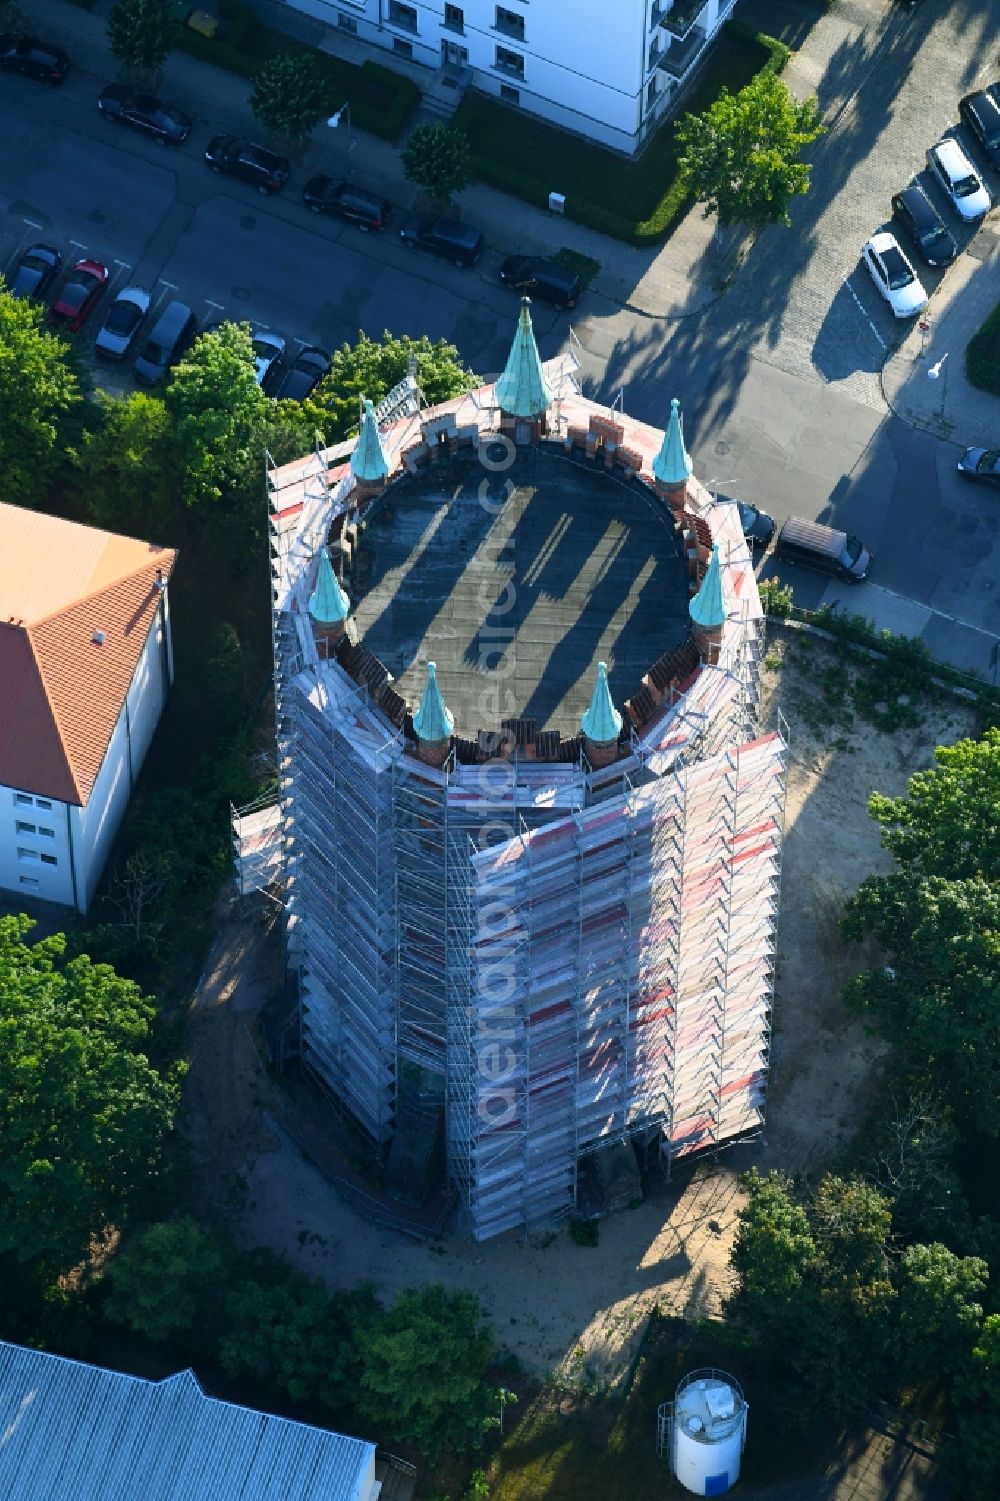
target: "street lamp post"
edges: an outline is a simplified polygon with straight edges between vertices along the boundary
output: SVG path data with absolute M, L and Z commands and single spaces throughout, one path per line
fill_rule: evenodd
M 328 128 L 335 129 L 340 127 L 342 123 L 346 125 L 348 133 L 348 169 L 351 170 L 353 166 L 353 156 L 356 146 L 356 141 L 353 130 L 349 102 L 345 101 L 326 121 Z
M 945 367 L 949 352 L 945 352 L 935 364 L 928 368 L 927 373 L 928 378 L 933 381 L 940 381 L 939 418 L 943 419 L 944 404 L 946 391 L 947 371 Z

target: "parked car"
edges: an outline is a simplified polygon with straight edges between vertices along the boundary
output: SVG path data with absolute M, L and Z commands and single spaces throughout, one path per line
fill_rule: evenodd
M 582 284 L 578 275 L 554 261 L 530 256 L 511 256 L 504 260 L 499 271 L 499 281 L 524 295 L 551 303 L 562 308 L 574 308 L 582 291 Z
M 947 137 L 932 146 L 927 153 L 928 166 L 948 197 L 955 211 L 963 221 L 970 222 L 982 218 L 991 208 L 991 198 L 968 157 L 957 141 Z
M 873 560 L 872 555 L 859 538 L 825 524 L 790 516 L 779 529 L 774 557 L 790 563 L 803 565 L 835 576 L 847 582 L 862 582 L 868 577 Z
M 452 261 L 456 265 L 467 267 L 474 265 L 480 259 L 484 246 L 483 234 L 473 226 L 442 218 L 433 218 L 422 216 L 412 216 L 405 221 L 400 232 L 401 240 L 411 248 L 419 248 Z
M 959 473 L 964 479 L 1000 487 L 1000 450 L 977 447 L 967 448 L 956 465 Z
M 251 335 L 253 352 L 255 363 L 255 377 L 258 385 L 265 388 L 285 353 L 286 343 L 282 337 L 265 328 L 254 326 Z
M 69 65 L 69 57 L 63 49 L 26 35 L 2 34 L 0 38 L 0 69 L 15 72 L 56 86 L 64 81 Z
M 950 264 L 957 256 L 957 245 L 922 187 L 914 183 L 892 197 L 893 216 L 903 228 L 923 261 L 934 268 Z
M 50 318 L 73 333 L 79 332 L 96 305 L 109 279 L 109 269 L 96 261 L 82 259 L 73 266 L 50 309 Z
M 875 285 L 897 318 L 912 317 L 926 305 L 928 298 L 910 262 L 891 233 L 884 231 L 872 236 L 862 248 L 862 255 Z
M 219 135 L 212 139 L 205 153 L 206 163 L 216 172 L 235 176 L 256 186 L 262 194 L 277 193 L 288 181 L 291 169 L 288 160 L 244 138 L 230 135 Z
M 391 204 L 386 198 L 346 181 L 337 181 L 329 176 L 317 175 L 308 181 L 303 192 L 303 200 L 307 208 L 314 212 L 334 215 L 354 223 L 363 231 L 384 229 L 391 220 Z
M 140 93 L 118 84 L 111 84 L 104 89 L 98 100 L 98 110 L 115 123 L 130 126 L 153 137 L 160 144 L 179 145 L 187 139 L 193 124 L 191 117 L 173 105 L 151 95 Z
M 140 383 L 152 386 L 163 380 L 169 369 L 183 354 L 193 340 L 197 331 L 197 324 L 192 310 L 181 301 L 173 300 L 163 309 L 153 327 L 134 368 L 135 377 Z
M 28 248 L 22 255 L 8 282 L 8 288 L 13 296 L 21 298 L 32 297 L 40 300 L 51 287 L 62 265 L 62 255 L 52 247 L 40 244 Z
M 299 354 L 284 375 L 275 393 L 276 398 L 302 401 L 307 398 L 330 369 L 330 360 L 322 350 L 314 347 L 305 347 Z
M 148 312 L 151 298 L 149 292 L 140 287 L 130 287 L 119 293 L 109 310 L 95 339 L 95 353 L 106 358 L 120 360 L 129 353 L 142 322 Z
M 764 549 L 770 542 L 775 532 L 775 521 L 771 516 L 752 503 L 737 501 L 744 538 Z
M 1000 172 L 1000 96 L 1000 84 L 994 84 L 989 88 L 966 95 L 960 100 L 959 108 L 962 121 L 974 137 L 993 169 Z

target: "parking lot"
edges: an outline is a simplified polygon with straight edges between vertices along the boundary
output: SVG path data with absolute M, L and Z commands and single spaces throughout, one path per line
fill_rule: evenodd
M 496 281 L 502 254 L 512 247 L 489 248 L 475 269 L 460 269 L 404 246 L 397 232 L 405 211 L 382 233 L 365 233 L 346 222 L 310 214 L 300 199 L 308 173 L 299 166 L 284 193 L 264 198 L 248 184 L 211 174 L 202 157 L 214 128 L 198 121 L 185 145 L 173 149 L 117 128 L 97 114 L 94 80 L 73 73 L 57 92 L 18 78 L 4 78 L 0 99 L 0 208 L 0 266 L 9 273 L 25 249 L 36 243 L 49 244 L 64 256 L 64 269 L 86 256 L 105 264 L 112 275 L 99 307 L 78 339 L 87 352 L 105 309 L 124 286 L 137 283 L 152 292 L 150 322 L 165 301 L 177 296 L 191 305 L 200 326 L 225 319 L 246 320 L 272 328 L 288 340 L 288 359 L 306 343 L 329 349 L 356 338 L 359 328 L 377 338 L 384 330 L 453 340 L 473 369 L 502 369 L 516 316 L 517 298 Z M 548 353 L 555 353 L 567 330 L 567 315 L 538 302 L 533 310 L 537 332 Z M 111 390 L 128 385 L 127 370 L 100 366 L 99 380 Z

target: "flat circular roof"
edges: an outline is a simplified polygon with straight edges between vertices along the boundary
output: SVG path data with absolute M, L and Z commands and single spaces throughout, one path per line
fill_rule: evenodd
M 607 661 L 611 694 L 619 710 L 658 656 L 684 642 L 690 635 L 688 569 L 678 550 L 671 514 L 639 483 L 621 483 L 605 473 L 537 449 L 520 450 L 511 468 L 492 474 L 474 456 L 398 480 L 365 514 L 349 590 L 355 622 L 363 640 L 393 674 L 399 691 L 415 710 L 424 686 L 426 662 L 434 659 L 444 700 L 455 717 L 456 734 L 474 738 L 479 728 L 497 728 L 502 719 L 521 715 L 568 736 L 576 735 L 592 694 L 598 661 Z

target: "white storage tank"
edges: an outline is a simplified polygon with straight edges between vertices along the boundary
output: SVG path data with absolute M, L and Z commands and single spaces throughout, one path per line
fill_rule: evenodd
M 747 1429 L 747 1404 L 738 1382 L 724 1372 L 707 1368 L 693 1371 L 679 1383 L 673 1403 L 664 1404 L 660 1411 L 658 1450 L 667 1457 L 679 1483 L 697 1496 L 721 1496 L 737 1482 Z

